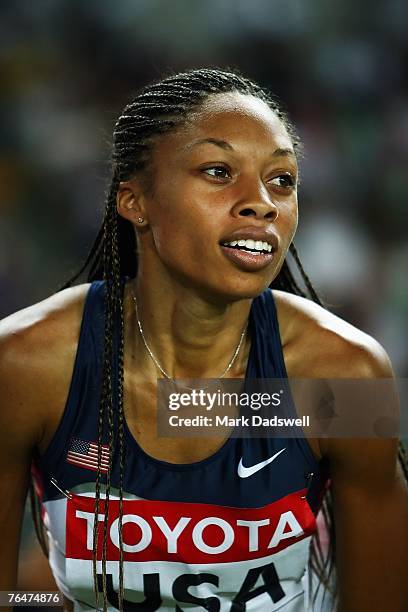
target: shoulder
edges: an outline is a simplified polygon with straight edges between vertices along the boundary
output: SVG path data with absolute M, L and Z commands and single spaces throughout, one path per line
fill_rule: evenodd
M 389 357 L 380 343 L 371 336 L 330 312 L 323 307 L 308 299 L 282 291 L 272 290 L 276 305 L 286 364 L 289 376 L 294 377 L 350 378 L 393 377 L 392 368 Z
M 58 394 L 63 395 L 69 384 L 76 352 L 84 305 L 90 284 L 83 284 L 59 292 L 38 303 L 17 312 L 0 321 L 0 392 L 3 399 L 0 414 L 3 428 L 9 431 L 15 421 L 16 414 L 23 429 L 30 424 L 35 443 L 39 439 L 53 401 L 59 402 Z
M 40 302 L 23 309 L 7 317 L 0 322 L 0 346 L 2 359 L 30 354 L 31 358 L 35 360 L 38 356 L 38 350 L 45 348 L 51 349 L 57 342 L 62 344 L 67 337 L 76 331 L 81 322 L 84 303 L 90 284 L 82 284 L 54 294 Z
M 288 375 L 292 378 L 306 379 L 310 378 L 335 379 L 373 379 L 377 378 L 392 379 L 394 375 L 389 357 L 379 342 L 369 335 L 310 300 L 281 291 L 273 291 L 278 314 L 279 324 L 282 331 L 282 343 Z M 319 440 L 320 454 L 328 456 L 331 462 L 332 475 L 338 484 L 339 473 L 348 481 L 353 477 L 349 475 L 362 472 L 367 479 L 366 470 L 373 465 L 384 471 L 387 464 L 388 473 L 395 469 L 397 448 L 395 439 L 378 440 L 373 438 L 365 441 L 365 454 L 361 455 L 361 441 L 357 438 L 349 439 L 338 438 Z M 354 419 L 355 402 L 348 402 L 344 405 L 342 398 L 335 395 L 336 411 L 347 419 Z M 365 393 L 376 388 L 363 385 L 361 388 Z

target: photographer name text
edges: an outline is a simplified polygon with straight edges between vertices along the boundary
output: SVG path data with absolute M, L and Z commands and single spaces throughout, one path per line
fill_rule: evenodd
M 218 415 L 213 417 L 198 415 L 191 418 L 181 417 L 177 415 L 171 415 L 168 420 L 170 426 L 175 427 L 257 427 L 310 427 L 310 418 L 308 414 L 297 418 L 282 418 L 275 416 L 268 418 L 264 418 L 258 415 L 231 417 Z

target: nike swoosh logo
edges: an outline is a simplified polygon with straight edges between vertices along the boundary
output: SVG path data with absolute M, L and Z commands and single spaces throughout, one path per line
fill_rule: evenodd
M 241 458 L 238 467 L 238 475 L 242 478 L 246 478 L 254 474 L 266 466 L 274 461 L 282 452 L 286 450 L 286 448 L 283 448 L 271 457 L 266 460 L 256 464 L 250 467 L 244 467 L 242 457 Z

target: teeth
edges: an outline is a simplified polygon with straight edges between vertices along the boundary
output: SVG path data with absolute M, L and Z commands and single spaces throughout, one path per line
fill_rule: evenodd
M 262 241 L 255 241 L 251 239 L 239 239 L 241 240 L 236 240 L 228 242 L 221 243 L 226 246 L 230 246 L 235 247 L 233 246 L 245 247 L 252 250 L 272 252 L 272 246 L 268 242 Z

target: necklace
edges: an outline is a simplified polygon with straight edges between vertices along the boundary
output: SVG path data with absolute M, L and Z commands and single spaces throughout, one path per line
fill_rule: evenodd
M 136 297 L 134 292 L 133 287 L 131 287 L 132 297 L 134 301 L 135 305 L 135 309 L 138 325 L 139 330 L 144 344 L 151 358 L 157 367 L 167 379 L 173 379 L 161 366 L 153 353 L 148 345 L 145 337 L 143 331 L 141 323 L 139 317 Z M 237 357 L 243 341 L 244 337 L 248 324 L 247 322 L 241 335 L 240 340 L 236 348 L 232 358 L 223 372 L 218 378 L 223 378 L 228 372 L 231 368 Z

